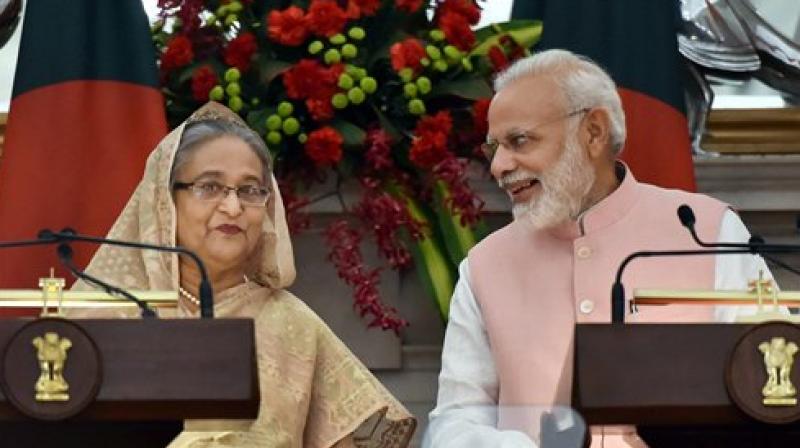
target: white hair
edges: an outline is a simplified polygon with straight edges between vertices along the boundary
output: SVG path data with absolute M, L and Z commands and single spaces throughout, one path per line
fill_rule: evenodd
M 589 58 L 575 54 L 567 50 L 551 49 L 517 60 L 494 79 L 494 90 L 498 92 L 520 78 L 539 75 L 551 75 L 560 88 L 567 102 L 568 111 L 574 111 L 586 108 L 600 108 L 605 110 L 610 120 L 610 143 L 613 154 L 617 155 L 622 151 L 626 138 L 625 117 L 615 83 L 603 69 Z

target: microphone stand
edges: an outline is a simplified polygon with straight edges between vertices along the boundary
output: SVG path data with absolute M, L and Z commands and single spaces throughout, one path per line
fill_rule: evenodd
M 197 266 L 201 276 L 201 281 L 199 287 L 200 313 L 202 318 L 213 318 L 213 293 L 206 269 L 201 259 L 192 251 L 179 246 L 162 246 L 142 243 L 107 239 L 83 235 L 77 233 L 72 229 L 66 228 L 59 232 L 53 232 L 48 229 L 45 229 L 39 232 L 39 240 L 45 241 L 39 244 L 59 243 L 64 242 L 87 242 L 99 244 L 106 244 L 130 248 L 145 249 L 170 252 L 189 256 Z
M 63 242 L 57 246 L 57 253 L 59 258 L 62 263 L 75 277 L 100 287 L 104 289 L 108 294 L 113 295 L 121 296 L 136 303 L 141 310 L 141 318 L 153 318 L 157 317 L 155 312 L 143 301 L 121 288 L 116 287 L 105 282 L 79 269 L 74 263 L 72 258 L 73 251 L 69 243 Z

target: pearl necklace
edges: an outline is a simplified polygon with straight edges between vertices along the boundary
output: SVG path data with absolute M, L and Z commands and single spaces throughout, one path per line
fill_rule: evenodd
M 197 297 L 190 293 L 181 286 L 179 284 L 179 291 L 182 296 L 186 298 L 189 302 L 198 307 L 201 305 L 200 301 Z M 243 276 L 244 282 L 245 283 L 249 282 L 249 280 L 247 276 L 245 276 L 247 275 Z

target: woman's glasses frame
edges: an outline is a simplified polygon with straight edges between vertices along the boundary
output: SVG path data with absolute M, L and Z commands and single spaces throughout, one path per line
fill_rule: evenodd
M 268 188 L 252 185 L 228 186 L 215 181 L 203 180 L 205 181 L 185 182 L 176 182 L 172 185 L 174 190 L 189 190 L 195 198 L 207 202 L 219 202 L 227 198 L 230 193 L 234 192 L 241 203 L 246 206 L 259 207 L 265 206 L 269 199 L 271 192 Z

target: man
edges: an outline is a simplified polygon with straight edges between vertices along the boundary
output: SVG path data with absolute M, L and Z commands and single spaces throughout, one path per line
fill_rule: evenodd
M 488 112 L 489 130 L 484 148 L 491 160 L 491 172 L 512 199 L 514 222 L 490 235 L 473 249 L 461 265 L 444 344 L 437 405 L 431 414 L 427 445 L 433 447 L 532 447 L 538 436 L 538 422 L 529 411 L 569 405 L 572 376 L 572 337 L 575 322 L 610 322 L 610 290 L 617 267 L 626 255 L 638 250 L 698 249 L 675 213 L 680 204 L 689 204 L 697 216 L 697 230 L 702 240 L 747 241 L 750 235 L 738 217 L 723 203 L 706 196 L 641 184 L 617 157 L 625 142 L 625 118 L 615 85 L 606 73 L 591 61 L 563 50 L 551 50 L 520 60 L 495 79 L 495 94 Z M 631 263 L 623 278 L 629 292 L 636 288 L 743 289 L 767 267 L 760 258 L 746 255 L 644 259 Z M 624 317 L 630 322 L 644 322 L 733 320 L 736 309 L 698 306 L 645 307 Z M 593 429 L 593 446 L 643 446 L 633 429 L 612 435 L 610 429 Z

